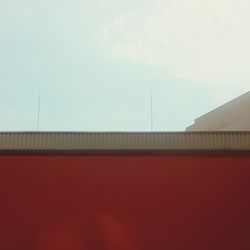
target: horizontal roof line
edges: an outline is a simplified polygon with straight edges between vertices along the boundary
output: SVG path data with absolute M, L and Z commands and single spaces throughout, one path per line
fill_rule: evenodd
M 207 132 L 0 132 L 0 151 L 23 151 L 32 150 L 37 151 L 41 150 L 52 151 L 103 151 L 107 150 L 112 151 L 129 151 L 133 150 L 137 151 L 154 150 L 158 151 L 175 150 L 231 150 L 250 151 L 250 132 L 230 132 L 226 131 L 220 132 L 212 132 Z

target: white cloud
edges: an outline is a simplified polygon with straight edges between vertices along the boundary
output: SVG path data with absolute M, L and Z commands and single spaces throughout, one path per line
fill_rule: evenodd
M 101 46 L 106 55 L 114 60 L 123 60 L 160 67 L 167 75 L 186 79 L 200 83 L 230 86 L 234 87 L 237 86 L 242 90 L 246 90 L 250 83 L 250 16 L 248 12 L 250 7 L 250 2 L 246 0 L 175 0 L 161 1 L 153 1 L 151 9 L 137 11 L 133 13 L 128 13 L 115 19 L 110 23 L 105 25 L 99 35 Z

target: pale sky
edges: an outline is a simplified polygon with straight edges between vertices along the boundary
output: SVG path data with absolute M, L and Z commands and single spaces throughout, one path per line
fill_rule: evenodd
M 79 0 L 0 0 L 0 123 L 0 131 L 36 131 L 39 89 L 41 93 L 40 131 L 150 131 L 150 89 L 153 89 L 153 115 L 154 131 L 180 131 L 191 125 L 194 119 L 249 90 L 250 80 L 250 29 L 249 0 L 128 0 L 93 0 L 89 1 Z

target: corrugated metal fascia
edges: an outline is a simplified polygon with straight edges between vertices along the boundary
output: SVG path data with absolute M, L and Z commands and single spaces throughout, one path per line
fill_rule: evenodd
M 0 150 L 250 150 L 250 132 L 154 132 L 150 133 L 144 132 L 0 132 Z

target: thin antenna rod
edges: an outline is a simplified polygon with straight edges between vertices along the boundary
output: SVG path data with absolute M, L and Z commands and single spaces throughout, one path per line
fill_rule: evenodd
M 151 131 L 153 131 L 153 92 L 151 87 Z
M 40 119 L 40 110 L 41 96 L 41 91 L 39 90 L 38 105 L 37 120 L 37 131 L 39 131 Z

